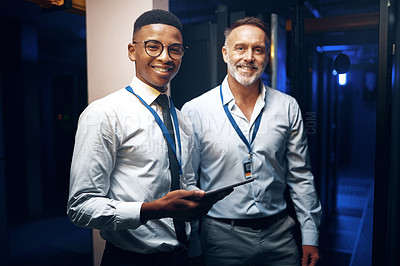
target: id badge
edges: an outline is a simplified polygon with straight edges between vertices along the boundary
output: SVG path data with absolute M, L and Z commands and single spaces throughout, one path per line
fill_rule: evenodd
M 251 168 L 251 156 L 246 156 L 244 160 L 243 159 L 243 164 L 245 177 L 246 179 L 251 177 L 252 173 Z

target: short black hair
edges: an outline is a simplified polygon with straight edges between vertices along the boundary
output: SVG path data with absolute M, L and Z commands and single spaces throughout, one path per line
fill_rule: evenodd
M 182 35 L 182 24 L 178 18 L 177 16 L 176 16 L 172 13 L 168 11 L 159 9 L 155 9 L 146 12 L 139 16 L 136 20 L 134 24 L 134 29 L 133 34 L 134 34 L 138 31 L 144 26 L 152 24 L 164 24 L 172 26 L 178 29 L 181 33 Z

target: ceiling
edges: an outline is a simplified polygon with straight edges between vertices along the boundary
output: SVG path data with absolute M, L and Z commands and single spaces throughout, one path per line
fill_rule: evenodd
M 85 57 L 86 49 L 85 44 L 86 40 L 85 17 L 65 12 L 50 12 L 43 16 L 43 10 L 33 3 L 22 0 L 15 0 L 3 2 L 0 11 L 0 17 L 11 17 L 25 22 L 33 23 L 38 26 L 39 40 L 47 40 L 39 45 L 43 55 L 52 54 L 54 50 L 61 50 L 67 55 L 64 60 L 77 61 Z M 228 14 L 237 13 L 248 16 L 262 16 L 266 18 L 274 13 L 287 20 L 293 19 L 297 1 L 293 0 L 196 0 L 189 1 L 184 0 L 169 0 L 169 9 L 180 18 L 184 25 L 190 24 L 216 22 L 217 11 L 220 6 L 226 6 Z M 333 18 L 330 23 L 335 24 L 338 16 L 378 13 L 380 0 L 309 0 L 304 2 L 304 18 Z M 346 34 L 339 32 L 328 32 L 320 36 L 321 45 L 329 46 L 330 53 L 337 53 L 341 50 L 334 51 L 335 47 L 342 49 L 343 45 L 347 45 L 348 52 L 352 54 L 352 62 L 377 60 L 377 49 L 378 37 L 376 33 L 373 37 L 369 32 L 362 32 Z
M 177 15 L 184 23 L 195 23 L 215 20 L 218 6 L 223 5 L 227 6 L 229 12 L 236 12 L 245 11 L 246 15 L 255 16 L 259 14 L 268 14 L 275 13 L 287 19 L 290 19 L 295 9 L 297 2 L 303 1 L 287 0 L 212 0 L 199 0 L 195 1 L 179 0 L 169 0 L 170 11 Z M 309 0 L 304 2 L 304 18 L 328 17 L 379 12 L 380 0 Z
M 318 19 L 313 25 L 328 23 L 331 28 L 343 21 L 342 17 L 347 16 L 347 25 L 352 27 L 352 18 L 364 14 L 374 14 L 366 19 L 371 21 L 371 17 L 375 24 L 372 28 L 360 30 L 340 31 L 320 31 L 317 36 L 312 38 L 318 38 L 318 48 L 333 57 L 340 53 L 344 52 L 350 57 L 352 64 L 367 64 L 376 63 L 378 59 L 378 27 L 380 0 L 309 0 L 305 1 L 287 0 L 199 0 L 195 1 L 179 0 L 169 0 L 169 4 L 170 10 L 180 18 L 184 25 L 200 23 L 216 22 L 217 15 L 219 6 L 226 6 L 228 14 L 237 12 L 249 16 L 261 16 L 268 19 L 272 13 L 278 14 L 282 18 L 288 21 L 294 18 L 297 3 L 304 2 L 303 15 L 304 19 Z M 310 35 L 308 35 L 306 40 L 310 40 Z

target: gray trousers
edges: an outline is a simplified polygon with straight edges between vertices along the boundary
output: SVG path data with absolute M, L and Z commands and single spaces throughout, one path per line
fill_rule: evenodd
M 207 266 L 239 266 L 248 265 L 289 266 L 298 266 L 300 263 L 298 248 L 292 234 L 295 223 L 292 217 L 288 216 L 278 221 L 268 228 L 259 230 L 255 230 L 247 227 L 234 226 L 206 217 L 203 220 L 201 232 L 201 240 Z

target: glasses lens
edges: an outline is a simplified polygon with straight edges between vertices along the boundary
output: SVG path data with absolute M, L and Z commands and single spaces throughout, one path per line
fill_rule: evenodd
M 176 43 L 169 45 L 168 50 L 169 54 L 172 59 L 181 59 L 184 54 L 184 47 L 180 44 Z
M 150 41 L 145 42 L 145 46 L 146 52 L 147 52 L 149 56 L 156 57 L 161 54 L 163 47 L 161 43 L 157 41 L 152 40 Z

